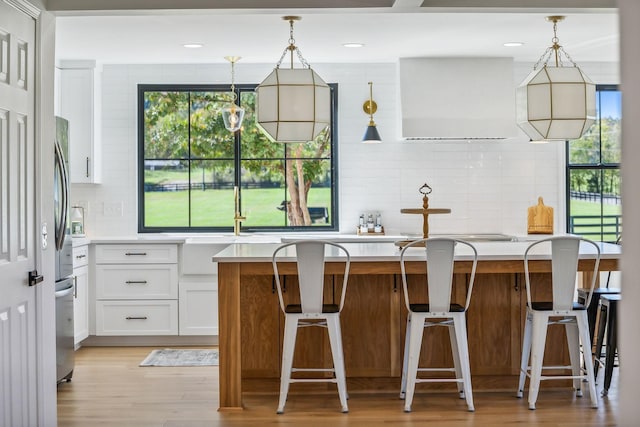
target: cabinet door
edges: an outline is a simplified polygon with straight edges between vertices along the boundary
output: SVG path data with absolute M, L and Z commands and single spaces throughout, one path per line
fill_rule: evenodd
M 212 276 L 211 281 L 199 282 L 180 281 L 179 286 L 179 335 L 218 335 L 218 303 L 217 280 L 215 276 Z
M 74 343 L 77 348 L 81 341 L 88 337 L 89 333 L 89 316 L 88 309 L 89 305 L 88 286 L 88 266 L 84 265 L 73 270 L 75 283 L 74 314 Z
M 377 377 L 400 376 L 401 370 L 402 339 L 404 331 L 404 323 L 401 327 L 400 299 L 401 295 L 399 284 L 393 275 L 350 275 L 348 282 L 344 307 L 341 316 L 341 321 L 346 373 L 350 377 Z M 337 298 L 340 294 L 343 277 L 335 276 L 335 294 Z
M 69 120 L 70 164 L 70 177 L 71 183 L 100 183 L 99 164 L 95 156 L 96 152 L 95 143 L 96 145 L 95 109 L 96 105 L 94 79 L 95 61 L 62 61 L 60 73 L 60 89 L 59 93 L 60 101 L 60 115 Z
M 243 276 L 240 290 L 241 330 L 241 348 L 242 378 L 277 378 L 280 374 L 280 316 L 282 316 L 273 282 L 273 276 Z

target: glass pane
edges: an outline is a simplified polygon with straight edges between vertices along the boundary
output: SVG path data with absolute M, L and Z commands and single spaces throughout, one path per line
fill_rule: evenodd
M 617 91 L 601 91 L 600 94 L 600 100 L 599 104 L 600 108 L 599 115 L 601 123 L 602 159 L 602 163 L 620 163 L 621 145 L 621 92 Z
M 577 234 L 593 240 L 604 241 L 615 241 L 621 231 L 620 176 L 620 170 L 608 170 L 590 169 L 588 170 L 570 170 L 569 232 Z
M 154 160 L 146 160 L 144 167 L 144 227 L 185 227 L 189 226 L 188 162 L 175 160 L 164 161 Z
M 191 92 L 191 112 L 190 121 L 191 127 L 190 131 L 191 139 L 191 158 L 223 158 L 232 159 L 234 155 L 234 134 L 225 128 L 221 113 L 222 108 L 232 99 L 230 92 Z
M 191 171 L 191 227 L 233 227 L 234 209 L 234 176 L 233 161 L 193 161 Z
M 242 214 L 247 218 L 242 224 L 246 227 L 286 227 L 286 191 L 284 185 L 283 160 L 243 160 L 241 164 L 243 173 L 241 177 L 241 198 Z
M 189 96 L 188 92 L 145 92 L 144 99 L 144 145 L 145 159 L 165 159 L 188 158 L 188 138 Z
M 331 210 L 331 165 L 330 160 L 296 160 L 287 160 L 287 188 L 288 192 L 287 217 L 289 226 L 325 226 L 331 224 L 330 214 Z M 299 186 L 309 186 L 306 196 L 306 202 L 302 203 L 298 200 Z M 300 207 L 306 204 L 307 210 Z

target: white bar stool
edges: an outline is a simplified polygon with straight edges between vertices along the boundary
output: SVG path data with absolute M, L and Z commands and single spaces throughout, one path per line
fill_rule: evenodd
M 350 254 L 344 247 L 333 242 L 318 240 L 300 240 L 279 246 L 273 253 L 272 262 L 280 305 L 285 317 L 285 325 L 282 358 L 280 394 L 277 414 L 283 414 L 290 384 L 296 382 L 330 382 L 337 384 L 342 413 L 348 413 L 346 384 L 340 318 L 340 313 L 344 304 L 350 265 Z M 297 328 L 316 326 L 327 328 L 334 365 L 332 369 L 295 368 L 292 366 L 297 333 Z M 327 304 L 323 301 L 325 254 L 325 248 L 329 246 L 336 248 L 336 254 L 346 257 L 342 290 L 339 304 Z M 282 293 L 282 288 L 278 270 L 278 261 L 283 262 L 286 256 L 294 256 L 297 264 L 301 304 L 289 304 L 285 306 Z M 334 372 L 334 378 L 298 379 L 290 378 L 293 372 L 310 372 Z M 282 254 L 288 247 L 295 247 L 295 256 L 289 251 Z
M 415 241 L 403 247 L 400 254 L 401 268 L 405 302 L 408 312 L 400 397 L 405 399 L 404 412 L 410 412 L 416 383 L 425 382 L 456 382 L 460 398 L 465 398 L 469 411 L 474 411 L 466 326 L 466 312 L 469 306 L 474 281 L 477 262 L 477 252 L 474 246 L 464 241 L 446 238 L 430 238 Z M 421 350 L 424 327 L 443 326 L 448 327 L 454 363 L 454 368 L 419 368 L 418 364 Z M 410 303 L 405 266 L 405 258 L 414 255 L 422 245 L 426 258 L 428 303 Z M 466 245 L 471 249 L 473 263 L 468 285 L 466 300 L 464 307 L 452 302 L 452 285 L 455 248 L 456 244 Z M 417 378 L 417 372 L 443 372 L 455 372 L 455 378 Z
M 517 397 L 522 398 L 526 375 L 530 378 L 528 402 L 529 408 L 534 411 L 541 380 L 564 379 L 572 379 L 578 397 L 582 396 L 581 383 L 584 378 L 588 381 L 592 407 L 597 408 L 598 404 L 595 385 L 593 362 L 591 356 L 591 343 L 587 311 L 596 281 L 600 257 L 600 249 L 595 242 L 575 236 L 560 236 L 540 240 L 529 245 L 524 254 L 525 279 L 527 295 L 527 316 L 525 324 L 520 374 Z M 531 292 L 531 280 L 529 270 L 529 260 L 549 251 L 539 251 L 544 244 L 551 245 L 552 279 L 552 301 L 532 301 Z M 548 325 L 554 324 L 565 325 L 571 364 L 570 366 L 543 366 L 547 329 Z M 592 280 L 586 300 L 583 304 L 574 301 L 575 287 L 579 253 L 581 242 L 593 247 L 595 258 Z M 542 369 L 572 369 L 572 375 L 542 375 Z M 581 367 L 580 344 L 588 356 L 584 358 L 585 368 Z

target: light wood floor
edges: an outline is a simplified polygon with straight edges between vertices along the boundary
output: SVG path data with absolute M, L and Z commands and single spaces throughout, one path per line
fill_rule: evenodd
M 403 403 L 395 393 L 350 393 L 348 414 L 340 414 L 337 392 L 309 394 L 292 385 L 284 415 L 275 414 L 278 398 L 277 393 L 244 393 L 245 410 L 236 412 L 218 412 L 218 367 L 139 367 L 138 365 L 153 348 L 149 347 L 84 347 L 76 352 L 76 365 L 72 382 L 58 385 L 58 416 L 59 426 L 222 426 L 253 426 L 276 425 L 299 426 L 425 426 L 493 426 L 497 425 L 594 426 L 616 426 L 618 406 L 617 391 L 617 368 L 614 373 L 614 381 L 608 397 L 600 397 L 600 407 L 592 410 L 587 391 L 584 398 L 576 398 L 569 389 L 541 390 L 535 411 L 529 411 L 526 399 L 517 399 L 514 392 L 474 392 L 475 413 L 467 412 L 465 403 L 452 392 L 417 392 L 414 398 L 412 414 L 403 413 Z M 598 379 L 598 393 L 602 389 L 602 369 Z

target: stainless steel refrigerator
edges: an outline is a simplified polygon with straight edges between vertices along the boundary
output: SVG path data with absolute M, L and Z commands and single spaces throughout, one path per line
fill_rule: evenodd
M 56 270 L 55 292 L 56 300 L 56 349 L 57 381 L 71 380 L 74 367 L 74 313 L 73 309 L 75 288 L 73 274 L 72 243 L 69 224 L 70 200 L 69 165 L 68 161 L 69 149 L 69 124 L 67 120 L 56 116 L 56 137 L 54 146 L 55 156 L 54 195 L 55 228 Z

